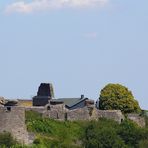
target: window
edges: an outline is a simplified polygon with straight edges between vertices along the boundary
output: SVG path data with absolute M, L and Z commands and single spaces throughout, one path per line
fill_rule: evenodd
M 7 106 L 6 111 L 10 112 L 11 111 L 11 107 L 8 107 Z

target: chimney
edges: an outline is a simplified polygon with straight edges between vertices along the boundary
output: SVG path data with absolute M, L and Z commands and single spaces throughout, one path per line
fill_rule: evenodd
M 84 99 L 84 95 L 81 95 L 81 99 Z

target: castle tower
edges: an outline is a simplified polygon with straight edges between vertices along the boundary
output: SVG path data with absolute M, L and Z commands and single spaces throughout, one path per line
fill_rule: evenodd
M 53 97 L 54 99 L 54 94 L 53 85 L 50 83 L 41 83 L 38 89 L 37 96 L 33 97 L 33 106 L 44 106 L 49 103 L 49 99 L 50 101 Z

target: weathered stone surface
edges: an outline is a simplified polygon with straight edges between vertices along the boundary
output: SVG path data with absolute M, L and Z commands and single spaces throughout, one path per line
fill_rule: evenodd
M 67 113 L 67 120 L 73 121 L 76 120 L 89 120 L 90 118 L 90 116 L 89 111 L 87 107 L 83 108 L 82 108 L 71 110 L 70 109 Z
M 0 106 L 3 106 L 5 103 L 5 98 L 4 97 L 0 97 Z
M 18 105 L 18 101 L 16 100 L 6 100 L 4 105 L 7 106 L 17 106 Z
M 99 118 L 103 118 L 112 119 L 118 122 L 119 123 L 121 123 L 122 120 L 124 120 L 124 117 L 120 110 L 98 110 L 94 107 L 89 107 L 91 108 L 84 107 L 86 108 L 77 109 L 69 111 L 67 111 L 67 119 L 72 121 L 73 120 L 98 120 Z
M 25 120 L 25 109 L 21 107 L 0 107 L 0 132 L 2 132 L 6 131 L 11 133 L 14 137 L 15 138 L 20 142 L 26 144 L 28 144 L 32 141 L 29 141 L 28 133 L 26 129 Z
M 145 127 L 145 123 L 146 125 L 144 117 L 139 116 L 139 114 L 128 114 L 127 118 L 135 122 L 135 124 L 136 122 L 138 126 L 139 125 L 141 127 Z
M 112 119 L 118 122 L 119 123 L 121 123 L 122 120 L 124 120 L 124 117 L 121 111 L 119 110 L 98 110 L 98 117 L 104 117 L 102 118 Z
M 64 104 L 59 104 L 55 105 L 47 105 L 46 108 L 47 111 L 46 114 L 43 115 L 53 119 L 61 120 L 65 120 L 65 117 L 66 109 Z
M 44 107 L 27 107 L 26 110 L 32 110 L 40 113 L 45 117 L 46 117 L 58 120 L 68 120 L 72 121 L 77 120 L 98 120 L 98 119 L 103 117 L 105 118 L 112 119 L 118 122 L 119 123 L 121 123 L 122 120 L 124 120 L 124 117 L 120 110 L 99 110 L 94 107 L 95 106 L 81 108 L 77 109 L 69 110 L 65 108 L 64 104 L 51 105 L 49 104 Z

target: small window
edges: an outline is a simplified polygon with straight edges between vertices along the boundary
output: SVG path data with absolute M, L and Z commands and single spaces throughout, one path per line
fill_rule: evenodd
M 6 110 L 10 112 L 11 111 L 11 107 L 7 107 Z
M 65 119 L 67 122 L 67 113 L 65 113 Z
M 47 110 L 51 110 L 50 106 L 47 106 Z
M 59 119 L 59 116 L 57 112 L 57 119 Z

